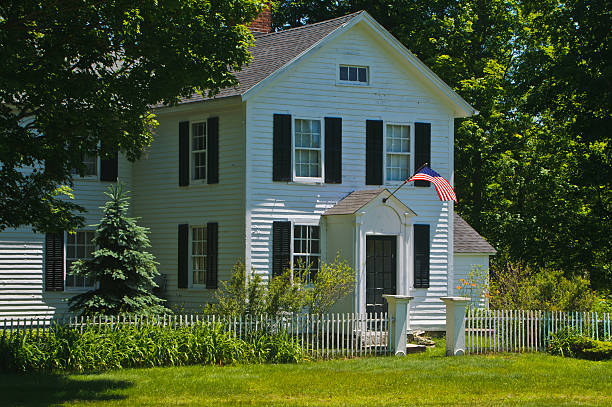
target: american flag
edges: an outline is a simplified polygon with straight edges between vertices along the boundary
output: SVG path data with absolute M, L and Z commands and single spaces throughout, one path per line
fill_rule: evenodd
M 450 183 L 439 174 L 430 168 L 428 167 L 424 167 L 421 169 L 410 178 L 407 180 L 408 182 L 412 181 L 421 180 L 428 181 L 434 184 L 437 193 L 441 201 L 457 201 L 456 195 Z

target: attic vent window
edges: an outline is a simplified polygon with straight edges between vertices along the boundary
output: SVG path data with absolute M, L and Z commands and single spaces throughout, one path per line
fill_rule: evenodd
M 344 82 L 366 84 L 368 83 L 369 72 L 368 71 L 368 67 L 347 65 L 340 65 L 339 70 L 339 79 Z

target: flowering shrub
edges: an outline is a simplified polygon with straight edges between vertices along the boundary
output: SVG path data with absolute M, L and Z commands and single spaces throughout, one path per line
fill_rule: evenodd
M 488 272 L 484 270 L 482 265 L 472 265 L 470 272 L 468 274 L 467 279 L 462 278 L 459 280 L 459 284 L 456 288 L 460 296 L 467 297 L 471 299 L 469 306 L 469 308 L 474 309 L 480 308 L 485 305 L 489 297 L 489 279 Z

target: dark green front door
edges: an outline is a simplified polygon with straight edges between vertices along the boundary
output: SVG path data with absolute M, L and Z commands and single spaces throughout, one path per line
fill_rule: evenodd
M 366 312 L 387 312 L 387 301 L 381 296 L 384 294 L 396 294 L 396 236 L 366 236 Z

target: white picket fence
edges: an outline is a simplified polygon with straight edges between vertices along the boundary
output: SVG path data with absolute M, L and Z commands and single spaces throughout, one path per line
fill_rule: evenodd
M 7 336 L 21 333 L 42 337 L 50 330 L 60 326 L 68 326 L 81 332 L 90 329 L 112 329 L 119 326 L 161 326 L 173 328 L 203 324 L 216 324 L 222 326 L 237 338 L 248 339 L 251 334 L 264 332 L 283 333 L 293 337 L 311 357 L 319 359 L 338 357 L 349 357 L 373 355 L 386 355 L 391 353 L 389 338 L 389 317 L 387 313 L 335 313 L 333 314 L 293 314 L 270 317 L 266 316 L 222 317 L 211 315 L 170 315 L 151 317 L 134 315 L 117 317 L 109 316 L 94 317 L 38 318 L 25 318 L 0 320 L 0 342 Z
M 550 335 L 565 327 L 570 327 L 582 334 L 598 340 L 612 340 L 612 313 L 601 314 L 590 312 L 555 312 L 531 310 L 508 310 L 470 309 L 467 313 L 465 324 L 466 328 L 466 353 L 474 354 L 496 352 L 517 352 L 546 351 Z

